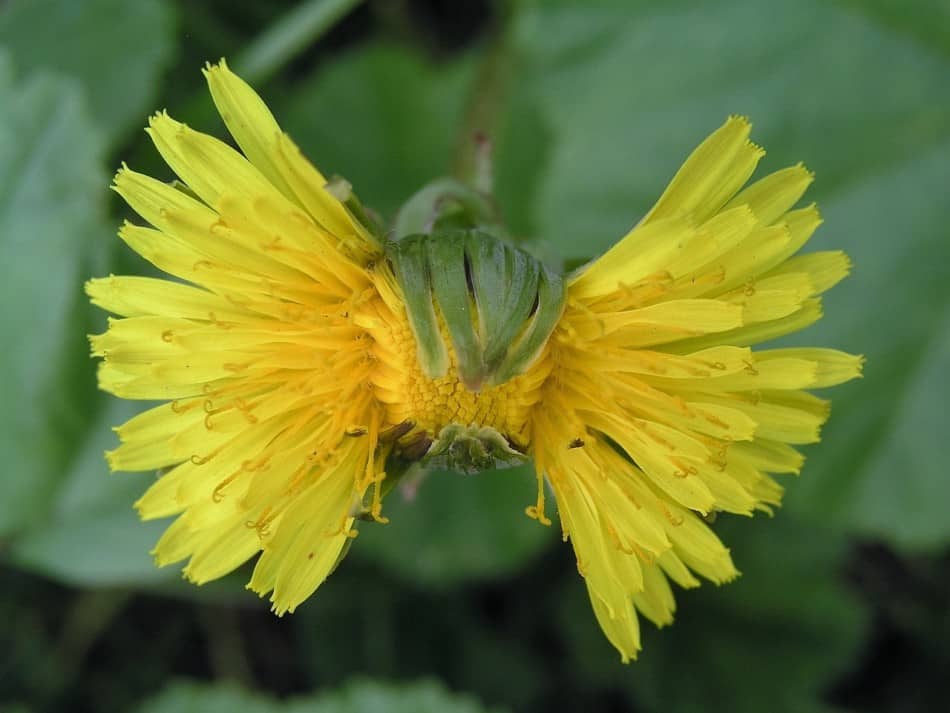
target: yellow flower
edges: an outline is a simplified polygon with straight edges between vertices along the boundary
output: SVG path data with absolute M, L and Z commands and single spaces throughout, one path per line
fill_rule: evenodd
M 693 153 L 651 212 L 605 255 L 563 279 L 523 252 L 479 231 L 386 242 L 367 227 L 343 185 L 329 183 L 300 153 L 256 94 L 223 63 L 205 70 L 214 100 L 241 152 L 158 113 L 147 131 L 181 183 L 167 184 L 122 167 L 113 187 L 151 227 L 125 224 L 118 235 L 155 266 L 179 280 L 112 276 L 87 283 L 92 302 L 119 316 L 92 343 L 102 389 L 124 398 L 167 400 L 116 429 L 122 445 L 106 455 L 113 470 L 164 470 L 136 505 L 144 519 L 178 516 L 154 549 L 158 565 L 188 560 L 184 575 L 198 584 L 220 577 L 260 553 L 248 587 L 271 598 L 275 613 L 291 612 L 321 584 L 345 552 L 359 518 L 384 522 L 381 500 L 397 469 L 409 461 L 442 459 L 461 467 L 480 467 L 499 459 L 534 459 L 539 499 L 527 513 L 545 524 L 545 482 L 554 493 L 565 538 L 571 538 L 598 622 L 626 661 L 639 650 L 638 612 L 660 625 L 671 622 L 674 606 L 669 580 L 690 588 L 702 577 L 721 583 L 737 575 L 729 554 L 703 519 L 718 511 L 747 514 L 778 504 L 783 490 L 768 474 L 799 472 L 803 458 L 792 446 L 816 441 L 829 405 L 802 389 L 834 385 L 860 375 L 860 358 L 827 349 L 750 350 L 751 345 L 801 329 L 820 318 L 820 294 L 848 274 L 849 262 L 840 251 L 794 256 L 821 222 L 815 206 L 793 209 L 813 177 L 801 165 L 781 170 L 743 189 L 763 152 L 748 141 L 749 124 L 732 117 Z

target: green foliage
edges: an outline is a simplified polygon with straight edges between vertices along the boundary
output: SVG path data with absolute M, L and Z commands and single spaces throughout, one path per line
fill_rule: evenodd
M 287 700 L 282 702 L 245 692 L 235 687 L 223 686 L 212 687 L 183 683 L 173 684 L 153 700 L 140 707 L 137 713 L 488 713 L 488 709 L 481 706 L 471 697 L 452 694 L 439 684 L 432 682 L 423 682 L 406 685 L 389 685 L 366 680 L 356 680 L 333 693 Z
M 0 479 L 0 536 L 33 522 L 52 497 L 85 423 L 84 401 L 96 398 L 83 377 L 92 371 L 88 364 L 76 358 L 83 348 L 86 307 L 80 288 L 86 271 L 101 268 L 96 240 L 105 235 L 102 187 L 107 177 L 102 168 L 103 136 L 88 115 L 81 92 L 74 82 L 40 73 L 16 80 L 6 54 L 0 54 L 0 263 L 6 267 L 0 286 L 0 328 L 9 347 L 0 350 L 0 381 L 4 406 L 0 413 L 0 451 L 9 475 Z
M 554 539 L 551 530 L 524 516 L 524 507 L 534 502 L 535 480 L 531 466 L 489 471 L 472 476 L 442 471 L 429 472 L 420 482 L 410 481 L 387 498 L 385 513 L 391 522 L 384 526 L 372 524 L 361 527 L 361 533 L 352 550 L 354 556 L 372 559 L 388 569 L 395 575 L 429 585 L 443 585 L 498 576 L 514 572 L 529 561 Z
M 0 9 L 0 44 L 9 50 L 18 71 L 42 68 L 74 78 L 81 84 L 92 115 L 110 137 L 135 126 L 152 110 L 159 71 L 168 63 L 172 53 L 173 18 L 170 4 L 164 0 L 82 0 L 13 0 Z
M 110 428 L 132 417 L 140 409 L 129 402 L 112 401 L 89 427 L 89 436 L 66 468 L 48 512 L 42 516 L 34 514 L 33 521 L 14 541 L 11 547 L 11 558 L 19 565 L 79 586 L 136 586 L 169 579 L 175 571 L 155 567 L 149 552 L 167 523 L 161 522 L 142 523 L 130 506 L 146 486 L 142 474 L 109 474 L 103 464 L 103 451 L 115 446 L 116 439 Z
M 848 228 L 819 236 L 821 248 L 833 244 L 850 252 L 856 263 L 854 274 L 832 294 L 825 318 L 809 333 L 818 341 L 833 341 L 847 349 L 865 352 L 868 358 L 863 381 L 834 392 L 834 414 L 800 484 L 790 490 L 790 507 L 821 520 L 837 522 L 848 529 L 887 540 L 902 547 L 938 549 L 950 539 L 950 522 L 944 504 L 950 496 L 950 484 L 941 461 L 946 452 L 947 373 L 950 368 L 950 276 L 946 259 L 946 222 L 950 217 L 950 206 L 923 187 L 945 185 L 950 178 L 950 139 L 893 167 L 887 174 L 871 177 L 830 200 L 825 212 L 828 225 Z

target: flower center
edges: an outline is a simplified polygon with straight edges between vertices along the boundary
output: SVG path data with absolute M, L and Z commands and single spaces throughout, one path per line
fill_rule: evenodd
M 516 450 L 523 450 L 527 444 L 527 422 L 530 409 L 537 402 L 544 373 L 540 370 L 533 370 L 495 386 L 487 386 L 476 392 L 467 388 L 459 373 L 457 357 L 446 334 L 444 324 L 439 325 L 448 345 L 448 365 L 444 375 L 432 378 L 424 372 L 418 358 L 416 341 L 404 309 L 398 304 L 388 304 L 386 299 L 378 299 L 372 306 L 376 319 L 368 330 L 374 341 L 373 354 L 376 363 L 371 375 L 376 398 L 385 408 L 384 428 L 406 428 L 399 442 L 408 445 L 417 443 L 424 438 L 426 448 L 446 427 L 454 425 L 470 428 L 487 428 L 497 432 Z

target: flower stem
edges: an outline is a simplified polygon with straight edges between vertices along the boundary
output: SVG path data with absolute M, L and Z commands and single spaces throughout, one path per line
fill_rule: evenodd
M 234 69 L 249 82 L 260 82 L 268 78 L 333 27 L 344 16 L 362 2 L 362 0 L 307 0 L 287 13 L 260 34 L 234 61 Z
M 464 182 L 472 185 L 485 182 L 481 174 L 484 161 L 485 142 L 490 142 L 496 132 L 500 116 L 507 98 L 508 57 L 505 36 L 497 36 L 491 40 L 478 69 L 457 140 L 454 175 Z

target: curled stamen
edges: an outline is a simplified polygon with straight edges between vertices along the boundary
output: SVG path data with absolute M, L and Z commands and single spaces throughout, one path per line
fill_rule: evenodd
M 378 484 L 374 489 L 374 501 L 371 507 L 370 514 L 373 520 L 381 524 L 387 524 L 391 521 L 389 518 L 382 515 L 382 505 L 381 501 L 377 501 L 379 490 Z
M 525 514 L 529 517 L 536 520 L 541 524 L 547 526 L 551 525 L 553 521 L 546 517 L 545 506 L 544 479 L 539 472 L 536 477 L 538 486 L 536 504 L 525 508 Z
M 266 506 L 262 511 L 260 515 L 256 521 L 250 521 L 244 524 L 246 527 L 256 530 L 259 538 L 262 541 L 270 535 L 269 525 L 273 522 L 277 515 L 271 506 Z
M 212 496 L 212 500 L 216 503 L 220 503 L 223 499 L 225 494 L 224 492 L 225 488 L 239 476 L 244 470 L 240 469 L 220 482 L 214 489 Z

